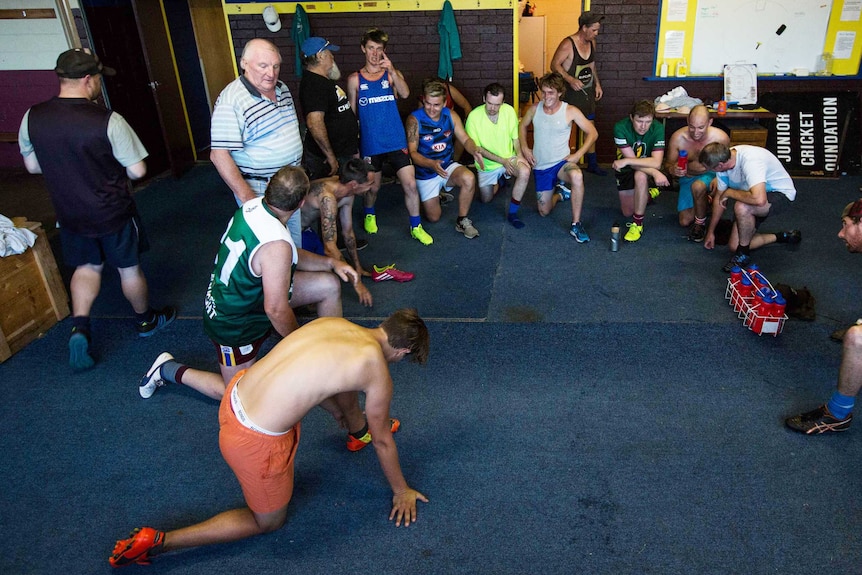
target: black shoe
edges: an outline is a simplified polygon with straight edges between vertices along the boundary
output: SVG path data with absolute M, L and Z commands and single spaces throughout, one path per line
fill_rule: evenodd
M 786 419 L 785 424 L 793 430 L 810 435 L 828 432 L 840 432 L 848 430 L 852 422 L 853 413 L 849 413 L 846 418 L 840 420 L 835 418 L 828 410 L 827 405 L 823 405 L 814 410 Z
M 585 171 L 594 174 L 598 176 L 606 176 L 608 172 L 604 170 L 597 164 L 593 165 L 588 165 Z
M 777 238 L 777 243 L 785 243 L 789 245 L 796 245 L 800 243 L 802 239 L 800 230 L 791 230 L 789 231 L 784 231 L 776 234 Z
M 740 254 L 736 254 L 724 265 L 722 269 L 725 273 L 729 273 L 734 266 L 737 266 L 743 269 L 750 267 L 754 263 L 752 259 L 749 255 Z
M 360 251 L 366 248 L 368 244 L 368 241 L 364 239 L 357 239 L 356 242 L 357 251 Z M 337 246 L 340 251 L 346 251 L 347 247 L 345 246 L 340 235 L 337 241 Z
M 691 241 L 699 243 L 704 241 L 706 229 L 704 224 L 693 223 L 690 227 L 687 239 Z
M 139 337 L 150 337 L 173 322 L 176 317 L 176 309 L 170 305 L 160 310 L 156 311 L 153 320 L 148 322 L 140 322 L 137 327 Z

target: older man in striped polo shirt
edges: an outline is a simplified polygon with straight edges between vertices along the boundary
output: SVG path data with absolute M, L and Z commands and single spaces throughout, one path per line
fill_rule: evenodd
M 211 160 L 222 178 L 231 189 L 239 205 L 264 193 L 268 181 L 279 169 L 287 165 L 299 166 L 302 158 L 302 144 L 296 107 L 288 87 L 279 80 L 281 56 L 276 46 L 265 39 L 252 39 L 245 45 L 241 59 L 242 75 L 224 88 L 216 102 L 211 122 Z M 298 209 L 288 226 L 295 242 L 300 246 L 301 232 Z

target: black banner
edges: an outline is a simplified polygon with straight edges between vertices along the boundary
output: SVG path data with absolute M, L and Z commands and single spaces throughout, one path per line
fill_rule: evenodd
M 777 115 L 769 132 L 767 148 L 777 156 L 791 175 L 815 177 L 836 177 L 843 172 L 859 172 L 859 122 L 858 118 L 859 96 L 857 92 L 807 92 L 803 93 L 765 93 L 759 98 L 758 103 Z

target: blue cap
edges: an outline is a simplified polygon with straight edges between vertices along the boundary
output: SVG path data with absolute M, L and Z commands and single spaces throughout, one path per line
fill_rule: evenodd
M 338 51 L 340 47 L 331 43 L 323 38 L 319 37 L 310 37 L 302 42 L 301 51 L 307 56 L 315 55 L 324 50 L 334 51 Z

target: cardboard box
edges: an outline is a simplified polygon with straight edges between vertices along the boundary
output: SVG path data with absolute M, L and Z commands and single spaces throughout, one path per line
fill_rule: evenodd
M 23 226 L 37 234 L 37 239 L 33 247 L 24 253 L 0 258 L 0 364 L 70 314 L 68 296 L 44 231 L 38 222 L 25 222 Z

